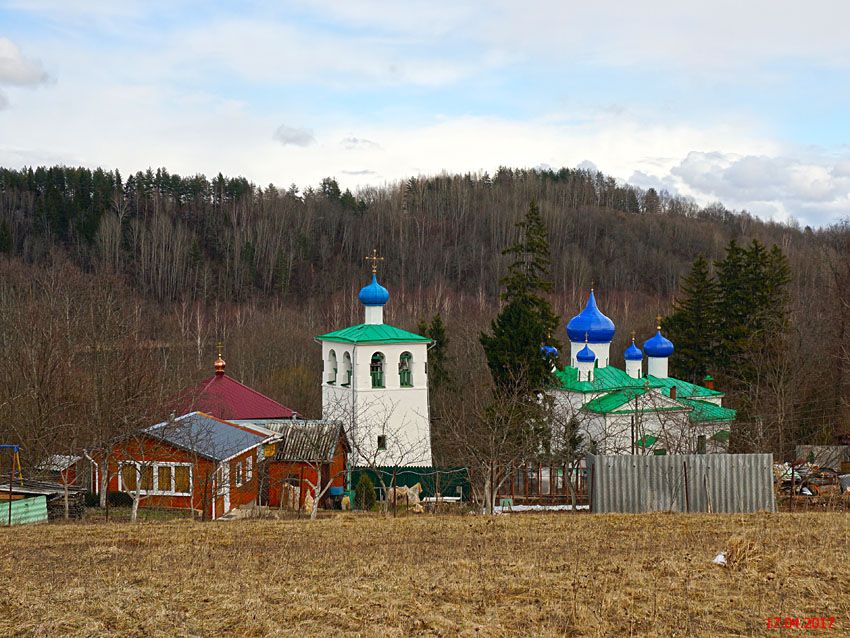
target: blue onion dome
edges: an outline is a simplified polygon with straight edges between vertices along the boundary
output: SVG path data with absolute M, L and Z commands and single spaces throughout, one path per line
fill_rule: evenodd
M 545 357 L 557 358 L 559 354 L 558 350 L 554 346 L 548 345 L 542 345 L 540 349 L 541 354 Z
M 583 349 L 578 352 L 576 356 L 577 361 L 587 363 L 593 363 L 597 358 L 595 353 L 590 349 L 586 343 Z
M 644 351 L 648 357 L 665 358 L 669 357 L 674 352 L 674 347 L 671 341 L 664 337 L 661 333 L 660 325 L 655 335 L 646 341 L 643 345 Z
M 388 290 L 377 282 L 376 274 L 373 274 L 371 283 L 362 288 L 358 296 L 361 303 L 365 306 L 384 306 L 389 299 L 389 294 Z
M 629 346 L 624 352 L 624 359 L 628 361 L 642 361 L 643 357 L 643 353 L 635 344 L 633 337 Z
M 567 333 L 570 341 L 575 342 L 584 340 L 586 334 L 588 343 L 610 343 L 614 337 L 615 331 L 614 323 L 598 309 L 594 293 L 592 288 L 585 309 L 579 314 L 571 319 L 567 325 Z

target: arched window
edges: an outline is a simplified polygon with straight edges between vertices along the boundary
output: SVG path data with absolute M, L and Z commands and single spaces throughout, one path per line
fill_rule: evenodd
M 352 368 L 351 357 L 349 352 L 345 352 L 343 356 L 342 381 L 343 380 L 342 386 L 347 387 L 351 385 L 352 372 Z
M 403 352 L 400 356 L 398 367 L 399 367 L 399 375 L 401 387 L 413 387 L 412 378 L 412 354 L 409 352 Z
M 336 383 L 337 379 L 337 357 L 335 351 L 331 349 L 328 355 L 327 370 L 328 378 L 327 382 L 332 385 Z
M 371 383 L 373 388 L 384 388 L 384 354 L 377 352 L 372 355 L 370 365 Z

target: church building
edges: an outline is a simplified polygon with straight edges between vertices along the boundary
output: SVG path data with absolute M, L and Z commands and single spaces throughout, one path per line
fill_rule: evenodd
M 661 333 L 660 318 L 656 333 L 643 343 L 643 350 L 635 344 L 634 334 L 624 353 L 625 369 L 611 366 L 610 349 L 615 333 L 614 323 L 600 311 L 592 289 L 586 307 L 567 324 L 570 352 L 569 361 L 554 371 L 558 386 L 551 392 L 562 416 L 577 425 L 585 450 L 601 454 L 694 453 L 701 451 L 726 451 L 731 423 L 735 420 L 736 411 L 722 406 L 723 393 L 715 390 L 713 380 L 708 376 L 702 386 L 668 376 L 668 361 L 674 352 L 674 345 Z M 543 346 L 542 353 L 556 361 L 557 351 L 550 346 Z
M 427 352 L 431 339 L 384 323 L 384 308 L 390 297 L 388 290 L 377 281 L 377 263 L 382 259 L 372 252 L 372 280 L 359 292 L 359 300 L 364 309 L 364 322 L 316 337 L 321 344 L 324 364 L 322 386 L 323 419 L 342 422 L 349 436 L 352 465 L 356 467 L 432 466 L 427 371 Z

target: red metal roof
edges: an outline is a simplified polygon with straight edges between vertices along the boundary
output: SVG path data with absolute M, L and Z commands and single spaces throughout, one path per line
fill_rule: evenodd
M 181 392 L 176 409 L 178 414 L 196 411 L 204 412 L 220 419 L 230 420 L 239 419 L 292 419 L 296 414 L 293 410 L 254 390 L 221 372 L 216 374 Z

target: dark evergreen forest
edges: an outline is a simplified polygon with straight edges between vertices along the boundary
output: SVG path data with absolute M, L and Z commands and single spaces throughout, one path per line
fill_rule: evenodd
M 495 317 L 500 305 L 500 283 L 509 263 L 502 250 L 517 240 L 517 223 L 536 199 L 550 239 L 552 289 L 548 297 L 562 324 L 581 309 L 593 283 L 602 309 L 618 326 L 613 358 L 618 366 L 632 329 L 640 342 L 649 336 L 657 314 L 670 315 L 682 280 L 700 255 L 711 277 L 732 239 L 744 247 L 754 240 L 782 251 L 789 265 L 788 318 L 776 340 L 790 353 L 782 400 L 761 397 L 759 424 L 771 423 L 782 410 L 783 449 L 797 441 L 825 442 L 847 430 L 850 354 L 848 350 L 850 271 L 850 227 L 846 222 L 820 230 L 762 221 L 743 211 L 731 211 L 718 204 L 701 208 L 688 199 L 622 184 L 600 173 L 565 168 L 557 171 L 501 169 L 495 173 L 423 177 L 354 193 L 343 191 L 332 177 L 307 190 L 256 186 L 244 178 L 178 176 L 159 168 L 124 177 L 115 171 L 57 166 L 0 171 L 0 250 L 4 275 L 0 291 L 5 346 L 14 347 L 12 315 L 27 302 L 45 308 L 55 301 L 51 280 L 77 299 L 76 310 L 95 322 L 104 289 L 110 290 L 127 326 L 160 354 L 157 360 L 169 388 L 184 385 L 208 371 L 216 339 L 224 339 L 229 372 L 310 416 L 318 414 L 320 355 L 311 336 L 360 319 L 356 293 L 368 278 L 364 256 L 376 247 L 384 257 L 380 278 L 392 293 L 386 320 L 409 329 L 440 312 L 450 341 L 448 360 L 456 367 L 487 374 L 477 334 Z M 738 394 L 729 400 L 734 406 L 748 390 L 721 376 L 717 381 Z

